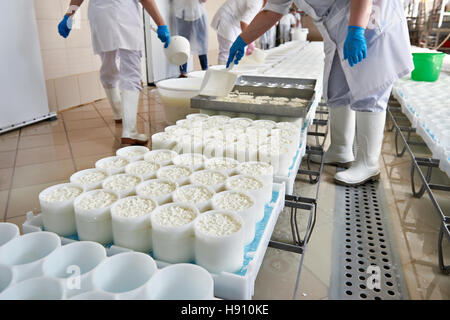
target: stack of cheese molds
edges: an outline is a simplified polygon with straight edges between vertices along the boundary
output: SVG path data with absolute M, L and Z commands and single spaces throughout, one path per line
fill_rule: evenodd
M 295 177 L 305 152 L 306 140 L 302 130 L 303 121 L 281 122 L 265 119 L 256 120 L 245 117 L 232 117 L 225 115 L 209 115 L 202 113 L 188 115 L 186 119 L 179 120 L 175 125 L 166 127 L 164 132 L 157 133 L 152 136 L 152 150 L 169 149 L 181 154 L 188 153 L 202 154 L 205 158 L 218 157 L 224 157 L 234 159 L 240 162 L 256 161 L 270 163 L 274 167 L 273 178 L 274 182 L 285 183 L 287 193 L 292 194 Z
M 416 132 L 420 135 L 433 154 L 433 158 L 440 159 L 440 169 L 445 172 L 450 178 L 450 109 L 448 108 L 450 99 L 450 74 L 444 70 L 444 65 L 438 80 L 434 82 L 413 81 L 410 76 L 406 76 L 395 83 L 393 87 L 393 95 L 400 102 L 402 111 L 409 119 L 413 128 L 416 128 Z M 429 50 L 421 49 L 420 51 L 433 52 Z
M 148 253 L 154 258 L 159 267 L 181 263 L 194 263 L 203 267 L 213 274 L 215 285 L 215 295 L 222 298 L 249 299 L 253 293 L 253 285 L 277 218 L 283 207 L 284 199 L 284 186 L 273 182 L 273 168 L 270 164 L 256 161 L 239 163 L 236 159 L 221 157 L 206 158 L 203 154 L 192 153 L 178 154 L 174 150 L 162 149 L 150 151 L 145 147 L 133 146 L 119 149 L 116 156 L 98 160 L 95 168 L 80 171 L 72 175 L 69 183 L 53 186 L 42 191 L 39 196 L 42 212 L 35 217 L 31 212 L 23 226 L 24 233 L 41 230 L 54 232 L 59 235 L 64 243 L 87 240 L 103 244 L 110 255 L 130 250 Z

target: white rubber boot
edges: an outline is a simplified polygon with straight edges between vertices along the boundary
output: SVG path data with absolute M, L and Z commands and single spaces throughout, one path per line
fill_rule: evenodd
M 145 145 L 148 141 L 148 137 L 144 134 L 139 134 L 137 131 L 137 116 L 139 97 L 140 92 L 136 91 L 122 90 L 122 99 L 123 121 L 122 138 L 121 140 L 122 144 L 128 144 L 132 145 L 136 144 Z
M 379 157 L 381 153 L 386 115 L 386 112 L 356 112 L 356 132 L 357 154 L 356 160 L 353 164 L 351 168 L 337 173 L 334 179 L 337 184 L 352 186 L 360 185 L 372 180 L 374 181 L 379 179 L 380 172 L 379 167 Z
M 104 88 L 107 97 L 113 111 L 114 115 L 114 119 L 116 123 L 122 123 L 122 110 L 121 97 L 120 92 L 118 88 Z
M 329 108 L 330 136 L 331 141 L 330 146 L 324 155 L 324 164 L 334 165 L 341 167 L 349 168 L 354 160 L 354 156 L 352 148 L 355 134 L 355 111 L 351 110 L 349 106 L 345 106 L 341 107 L 335 107 Z M 316 155 L 311 155 L 310 160 L 317 163 L 320 163 L 320 156 Z

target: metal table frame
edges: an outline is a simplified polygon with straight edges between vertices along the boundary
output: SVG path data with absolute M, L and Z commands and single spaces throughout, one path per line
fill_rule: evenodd
M 401 106 L 394 106 L 390 103 L 387 110 L 389 117 L 388 119 L 392 122 L 392 126 L 387 130 L 391 131 L 395 130 L 395 151 L 397 157 L 402 157 L 407 150 L 411 159 L 411 170 L 410 172 L 412 195 L 417 198 L 421 198 L 426 191 L 441 221 L 440 229 L 438 237 L 438 262 L 440 270 L 444 273 L 450 274 L 450 265 L 445 264 L 443 256 L 443 243 L 444 235 L 450 242 L 450 216 L 445 215 L 435 197 L 432 190 L 450 191 L 450 186 L 446 185 L 440 185 L 431 183 L 431 177 L 433 168 L 439 167 L 439 160 L 432 158 L 416 157 L 410 146 L 413 145 L 425 145 L 425 143 L 411 140 L 411 133 L 415 133 L 416 129 L 409 126 L 400 126 L 398 121 L 408 119 L 403 115 L 394 115 L 393 112 L 397 113 L 401 113 Z M 414 178 L 416 170 L 419 176 L 421 185 L 418 191 L 416 188 Z M 403 144 L 402 150 L 399 150 L 399 137 Z M 423 174 L 422 167 L 426 168 L 426 173 Z M 404 134 L 406 132 L 406 138 Z
M 324 153 L 323 148 L 328 131 L 328 120 L 323 117 L 329 113 L 326 111 L 316 111 L 316 116 L 319 115 L 321 119 L 314 119 L 313 124 L 314 131 L 308 132 L 308 136 L 312 136 L 316 137 L 317 146 L 307 146 L 305 155 L 306 169 L 299 168 L 297 175 L 307 175 L 311 184 L 316 184 L 316 192 L 314 198 L 307 197 L 303 197 L 299 195 L 285 195 L 285 207 L 290 208 L 290 218 L 291 230 L 293 239 L 292 243 L 287 243 L 270 239 L 269 246 L 273 248 L 296 253 L 301 255 L 293 297 L 295 299 L 298 288 L 305 252 L 316 222 L 318 200 L 320 185 L 320 179 L 323 168 Z M 297 218 L 300 210 L 304 210 L 308 212 L 309 216 L 305 233 L 303 238 L 299 230 Z M 318 170 L 312 170 L 309 158 L 312 154 L 321 156 L 321 162 Z M 319 132 L 319 127 L 326 127 L 325 132 Z M 319 137 L 323 137 L 323 142 L 319 142 Z

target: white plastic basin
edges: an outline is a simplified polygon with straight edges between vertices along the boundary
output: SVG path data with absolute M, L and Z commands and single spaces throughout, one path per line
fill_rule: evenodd
M 199 112 L 197 111 L 199 110 L 190 108 L 190 99 L 199 93 L 203 78 L 177 78 L 175 79 L 170 79 L 161 81 L 156 83 L 157 88 L 163 102 L 166 121 L 170 124 L 175 124 L 177 120 L 184 119 L 187 114 Z

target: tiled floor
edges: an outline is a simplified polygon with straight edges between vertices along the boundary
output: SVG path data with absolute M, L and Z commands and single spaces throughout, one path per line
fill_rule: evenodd
M 111 108 L 105 99 L 64 112 L 55 121 L 38 123 L 0 136 L 0 219 L 22 225 L 27 211 L 39 212 L 38 193 L 48 186 L 65 181 L 76 171 L 93 167 L 96 160 L 113 154 L 120 145 L 121 126 L 114 123 Z M 409 157 L 396 158 L 393 149 L 393 133 L 386 132 L 380 164 L 382 168 L 382 181 L 401 258 L 410 296 L 414 299 L 450 299 L 450 278 L 441 274 L 437 266 L 437 237 L 439 221 L 428 198 L 416 199 L 411 196 L 409 177 Z M 325 167 L 321 185 L 317 221 L 304 261 L 300 284 L 296 299 L 327 299 L 332 263 L 331 259 L 334 205 L 334 186 L 332 179 L 336 169 L 332 167 Z M 255 298 L 266 299 L 292 299 L 300 255 L 269 248 L 255 284 Z M 141 94 L 138 121 L 139 128 L 150 135 L 163 129 L 166 124 L 160 100 L 155 90 L 147 89 Z M 289 220 L 285 212 L 279 219 L 273 236 L 279 238 L 290 238 Z M 296 192 L 311 197 L 315 189 L 305 181 L 299 180 L 295 186 Z M 450 205 L 448 194 L 437 194 L 445 212 L 449 213 Z M 448 242 L 444 242 L 447 264 L 450 260 L 450 248 Z M 449 178 L 437 177 L 444 180 Z

